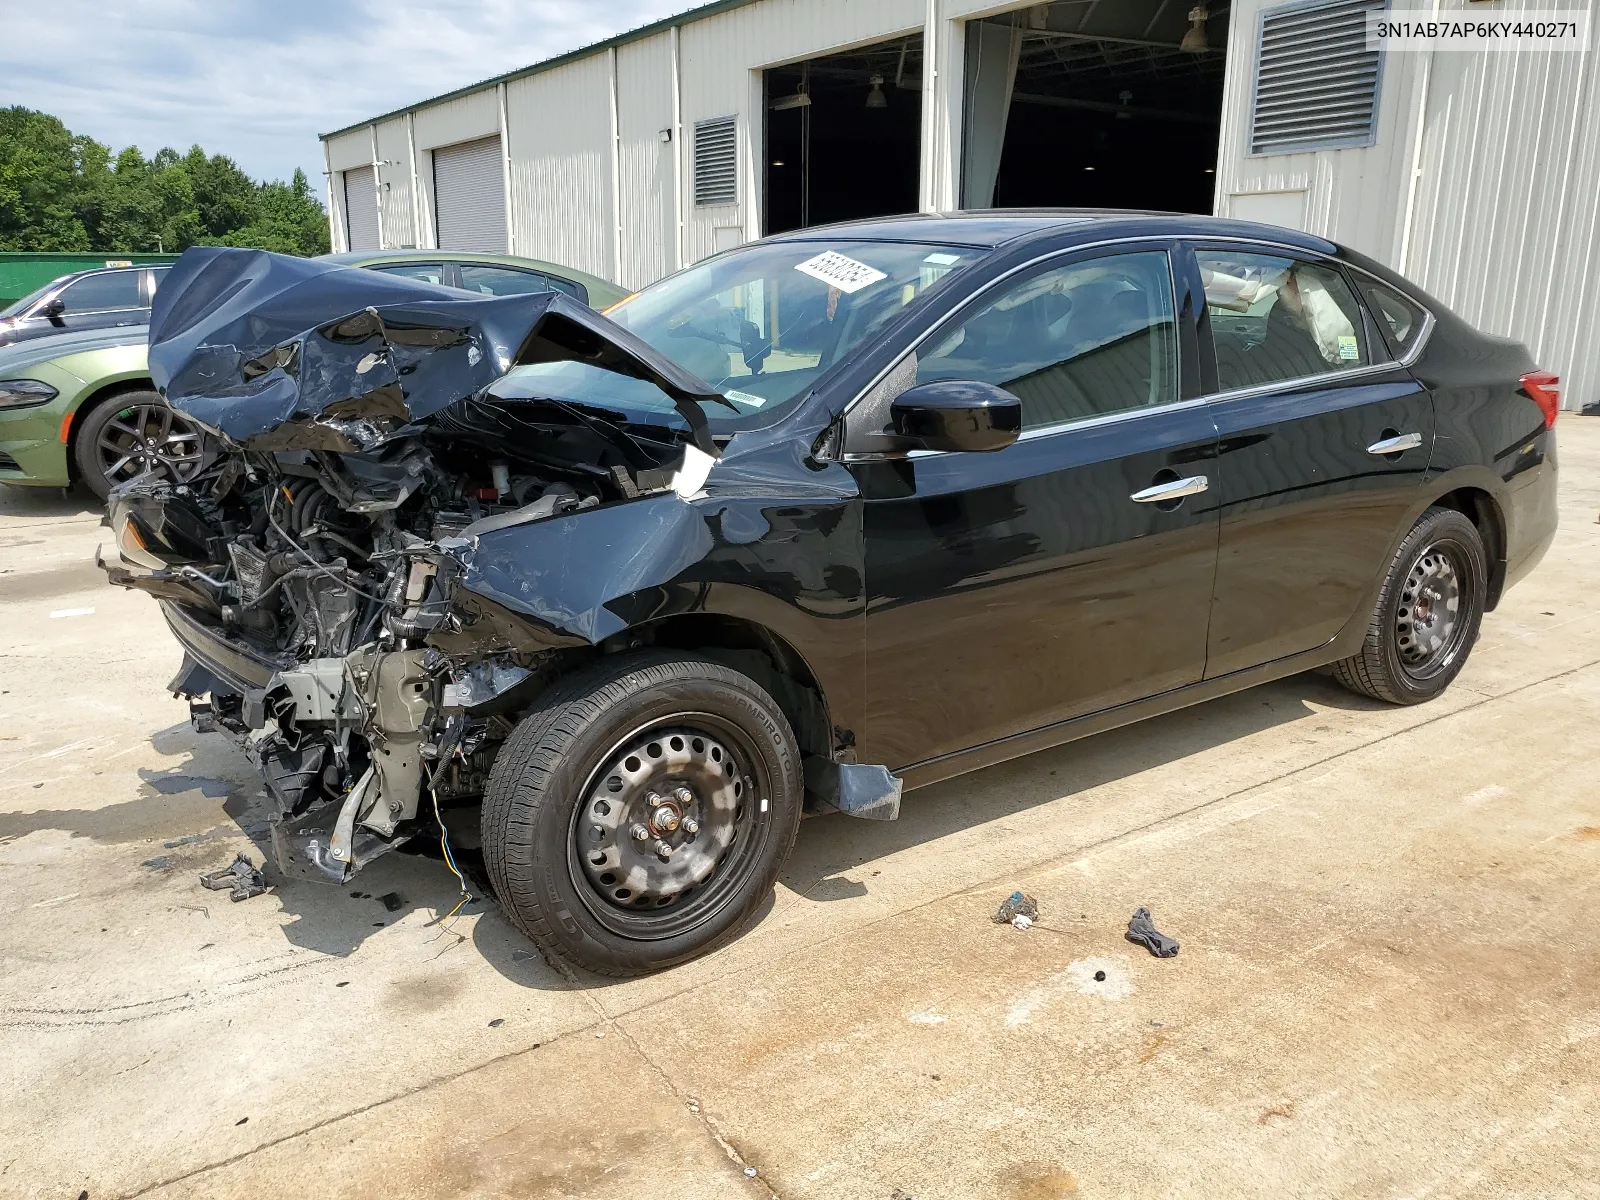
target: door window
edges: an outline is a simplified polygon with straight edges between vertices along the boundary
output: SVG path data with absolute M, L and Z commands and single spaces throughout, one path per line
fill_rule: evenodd
M 459 267 L 461 274 L 463 288 L 480 294 L 501 296 L 545 292 L 553 290 L 549 280 L 540 273 L 507 268 L 462 263 Z
M 1024 430 L 1170 403 L 1176 399 L 1177 335 L 1168 255 L 1163 251 L 1143 251 L 1101 257 L 1048 269 L 1004 286 L 997 297 L 966 318 L 918 358 L 918 383 L 950 379 L 978 380 L 1000 386 L 1021 398 Z
M 1383 356 L 1371 346 L 1361 310 L 1341 272 L 1329 266 L 1284 256 L 1226 250 L 1199 250 L 1197 256 L 1206 293 L 1208 320 L 1215 352 L 1219 391 L 1230 391 L 1367 366 Z
M 401 264 L 384 264 L 375 266 L 371 269 L 387 274 L 408 278 L 431 284 L 440 285 L 444 284 L 444 269 L 442 263 L 423 263 L 410 262 Z
M 142 308 L 139 284 L 140 270 L 128 270 L 88 276 L 68 285 L 61 295 L 65 315 Z

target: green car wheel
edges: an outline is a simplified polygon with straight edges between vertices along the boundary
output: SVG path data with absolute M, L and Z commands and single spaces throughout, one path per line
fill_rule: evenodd
M 203 435 L 191 422 L 173 410 L 157 392 L 141 390 L 120 394 L 94 408 L 79 428 L 73 452 L 82 481 L 103 500 L 116 485 L 145 474 L 178 482 L 189 482 L 206 463 Z

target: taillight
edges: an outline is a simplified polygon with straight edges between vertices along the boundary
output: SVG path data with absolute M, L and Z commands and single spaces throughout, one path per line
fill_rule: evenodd
M 1537 403 L 1543 414 L 1546 428 L 1551 430 L 1556 422 L 1560 407 L 1560 380 L 1558 375 L 1550 371 L 1538 370 L 1523 374 L 1519 379 L 1525 393 Z

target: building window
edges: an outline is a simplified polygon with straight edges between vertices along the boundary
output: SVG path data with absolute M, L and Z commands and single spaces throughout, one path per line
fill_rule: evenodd
M 1329 2 L 1287 5 L 1263 10 L 1259 27 L 1250 148 L 1251 154 L 1271 154 L 1367 145 L 1374 141 L 1381 52 L 1366 48 L 1366 15 L 1385 10 L 1385 0 L 1333 0 Z
M 721 205 L 737 203 L 737 119 L 734 115 L 696 122 L 694 129 L 694 201 L 696 205 Z

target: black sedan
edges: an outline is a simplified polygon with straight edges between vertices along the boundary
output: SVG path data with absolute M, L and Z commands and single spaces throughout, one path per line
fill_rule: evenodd
M 281 874 L 338 883 L 410 837 L 449 842 L 443 808 L 478 805 L 486 876 L 508 917 L 549 953 L 615 975 L 681 962 L 734 934 L 771 890 L 806 809 L 896 819 L 904 790 L 1296 672 L 1325 668 L 1352 690 L 1399 705 L 1437 697 L 1464 668 L 1484 615 L 1542 556 L 1555 534 L 1557 380 L 1514 342 L 1482 335 L 1407 281 L 1352 250 L 1282 229 L 1194 217 L 1030 212 L 894 219 L 803 231 L 730 250 L 648 288 L 603 317 L 561 295 L 449 301 L 415 284 L 289 260 L 246 279 L 226 251 L 190 251 L 157 297 L 150 362 L 171 403 L 231 447 L 198 488 L 130 483 L 113 496 L 117 582 L 155 593 L 188 656 L 174 688 L 193 697 L 197 723 L 233 734 L 257 759 L 274 802 L 273 846 Z

